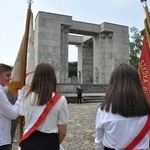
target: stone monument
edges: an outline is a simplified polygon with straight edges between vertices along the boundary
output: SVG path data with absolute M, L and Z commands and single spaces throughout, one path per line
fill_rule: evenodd
M 72 16 L 70 16 L 45 12 L 38 12 L 38 13 L 35 19 L 35 48 L 37 55 L 37 59 L 38 63 L 43 61 L 52 63 L 56 71 L 57 78 L 58 84 L 59 82 L 58 91 L 63 93 L 70 92 L 75 92 L 74 90 L 76 85 L 72 84 L 69 84 L 68 75 L 68 44 L 76 45 L 78 49 L 78 76 L 78 80 L 84 89 L 84 92 L 89 92 L 89 90 L 93 92 L 101 92 L 103 85 L 107 85 L 112 71 L 117 65 L 123 62 L 129 63 L 129 32 L 128 26 L 126 26 L 104 22 L 101 24 L 95 24 L 83 22 L 72 20 Z M 90 84 L 93 88 L 88 88 Z

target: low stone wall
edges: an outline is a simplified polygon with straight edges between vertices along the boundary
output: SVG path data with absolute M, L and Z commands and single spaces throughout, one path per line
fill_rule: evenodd
M 81 86 L 83 90 L 83 93 L 105 93 L 106 91 L 107 85 L 91 85 L 87 84 L 89 85 L 82 84 Z M 76 93 L 76 86 L 77 88 L 78 84 L 58 84 L 57 87 L 57 92 L 62 93 Z

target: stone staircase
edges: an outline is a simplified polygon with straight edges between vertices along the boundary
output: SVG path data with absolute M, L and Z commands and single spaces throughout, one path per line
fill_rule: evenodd
M 105 93 L 83 93 L 82 96 L 82 102 L 85 103 L 97 103 L 95 102 L 99 103 L 103 101 L 105 96 Z M 69 104 L 70 103 L 77 103 L 77 94 L 75 93 L 60 93 L 65 96 Z

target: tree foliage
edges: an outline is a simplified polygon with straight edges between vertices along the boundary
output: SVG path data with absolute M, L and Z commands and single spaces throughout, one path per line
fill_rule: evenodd
M 140 56 L 142 43 L 143 37 L 143 31 L 139 31 L 136 27 L 132 27 L 131 29 L 130 27 L 130 35 L 131 33 L 130 39 L 131 37 L 130 42 L 130 52 L 129 50 L 130 56 L 130 64 L 133 65 L 137 70 L 138 66 L 139 56 Z
M 77 62 L 70 62 L 68 63 L 69 67 L 69 77 L 75 76 L 76 78 L 77 76 Z

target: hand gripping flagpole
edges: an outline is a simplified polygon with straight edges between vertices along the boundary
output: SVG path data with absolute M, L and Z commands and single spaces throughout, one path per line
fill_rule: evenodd
M 150 17 L 148 8 L 147 3 L 146 1 L 148 0 L 142 0 L 140 1 L 144 4 L 143 5 L 145 12 L 148 26 L 149 32 L 150 30 Z
M 31 10 L 31 6 L 32 0 L 28 0 L 27 4 L 28 3 L 29 3 L 28 6 L 27 14 L 26 19 L 25 31 L 24 36 L 24 43 L 22 53 L 22 65 L 21 76 L 20 74 L 21 78 L 21 89 L 24 85 L 25 87 L 26 73 L 26 69 L 27 53 L 28 42 L 29 26 L 30 22 Z M 21 138 L 23 134 L 24 118 L 25 117 L 20 117 L 20 138 Z

